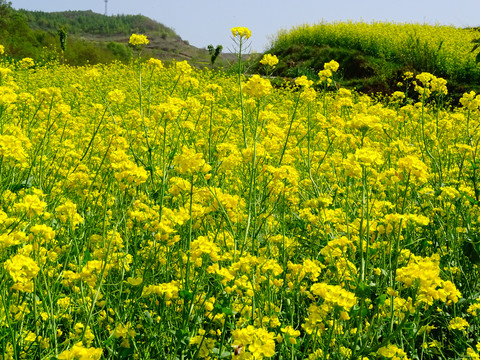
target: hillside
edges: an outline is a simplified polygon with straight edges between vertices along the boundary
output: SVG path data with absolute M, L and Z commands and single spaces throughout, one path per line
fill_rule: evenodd
M 125 35 L 133 32 L 154 34 L 166 37 L 175 37 L 180 38 L 173 30 L 143 15 L 121 15 L 107 16 L 90 11 L 73 11 L 55 12 L 29 11 L 20 9 L 19 12 L 25 16 L 30 27 L 36 30 L 40 29 L 46 31 L 55 32 L 60 26 L 67 26 L 69 34 L 79 35 L 92 34 L 113 36 L 121 34 Z
M 40 62 L 48 61 L 54 58 L 62 58 L 65 63 L 75 65 L 106 63 L 116 60 L 127 61 L 132 57 L 133 53 L 128 46 L 129 36 L 133 33 L 140 33 L 148 36 L 150 43 L 145 50 L 145 56 L 155 57 L 164 60 L 189 60 L 198 64 L 208 64 L 209 55 L 206 49 L 200 49 L 190 45 L 171 29 L 143 15 L 123 15 L 107 16 L 89 11 L 43 12 L 39 11 L 15 10 L 7 3 L 0 1 L 0 43 L 5 46 L 7 54 L 14 58 L 30 57 Z M 58 32 L 60 28 L 67 31 L 67 40 L 65 52 L 61 52 Z
M 475 29 L 462 29 L 449 26 L 401 23 L 368 23 L 341 22 L 337 23 L 321 23 L 313 25 L 302 25 L 289 30 L 281 30 L 273 41 L 268 53 L 276 55 L 280 61 L 272 75 L 279 77 L 294 77 L 305 75 L 314 80 L 318 79 L 317 73 L 323 69 L 323 64 L 333 59 L 339 62 L 340 66 L 337 78 L 342 86 L 353 88 L 366 93 L 391 93 L 397 90 L 405 90 L 398 87 L 398 83 L 403 81 L 403 76 L 406 71 L 417 73 L 428 72 L 440 77 L 447 79 L 451 97 L 455 102 L 467 89 L 479 91 L 480 77 L 480 70 L 475 60 L 476 52 L 472 52 L 473 45 L 472 41 L 480 37 L 480 32 Z M 262 65 L 258 65 L 255 71 L 264 72 Z
M 118 44 L 127 45 L 129 37 L 132 33 L 144 34 L 151 40 L 146 49 L 146 53 L 151 56 L 166 60 L 170 60 L 174 58 L 178 60 L 191 59 L 200 60 L 207 57 L 207 52 L 190 45 L 171 29 L 143 15 L 119 15 L 107 16 L 90 11 L 73 11 L 46 13 L 47 12 L 19 10 L 26 18 L 29 25 L 32 29 L 54 33 L 60 28 L 65 27 L 74 41 L 92 42 L 101 46 L 106 44 L 107 48 L 112 50 L 117 55 L 123 55 Z

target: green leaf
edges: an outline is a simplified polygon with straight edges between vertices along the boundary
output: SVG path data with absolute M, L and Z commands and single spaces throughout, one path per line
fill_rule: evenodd
M 88 264 L 86 263 L 92 260 L 91 253 L 87 250 L 85 250 L 84 255 L 82 261 L 82 266 Z
M 232 309 L 227 307 L 222 307 L 222 313 L 225 313 L 223 314 L 233 316 L 234 314 Z
M 188 290 L 183 289 L 185 290 L 181 290 L 179 293 L 180 298 L 185 299 L 183 300 L 189 301 L 193 299 L 193 293 L 188 291 Z
M 133 353 L 133 348 L 122 348 L 120 351 L 120 359 L 124 359 L 131 358 L 131 356 Z
M 230 358 L 232 354 L 232 352 L 227 351 L 223 351 L 221 352 L 223 353 L 219 354 L 220 349 L 216 347 L 212 349 L 212 353 L 216 355 L 217 357 L 222 358 Z
M 462 248 L 464 255 L 473 263 L 477 265 L 480 265 L 480 248 L 479 244 L 475 243 L 472 241 L 465 241 Z
M 383 294 L 379 296 L 375 299 L 375 304 L 379 307 L 383 305 L 384 305 L 385 302 L 388 296 L 385 294 Z
M 355 293 L 357 297 L 364 298 L 369 298 L 374 290 L 375 290 L 376 286 L 374 283 L 367 284 L 363 282 L 360 282 L 357 286 L 355 290 Z
M 359 316 L 363 318 L 364 317 L 366 317 L 368 313 L 368 309 L 364 307 L 361 307 L 357 305 L 355 305 L 350 312 L 353 318 L 354 317 Z

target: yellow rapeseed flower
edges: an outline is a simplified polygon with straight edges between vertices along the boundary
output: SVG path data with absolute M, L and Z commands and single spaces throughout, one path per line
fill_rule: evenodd
M 116 89 L 109 92 L 106 98 L 109 102 L 114 103 L 120 104 L 124 102 L 126 97 L 122 90 L 118 90 L 120 89 Z
M 285 335 L 287 337 L 290 344 L 296 344 L 296 338 L 300 336 L 301 334 L 299 330 L 295 330 L 292 326 L 288 325 L 288 326 L 281 328 L 281 330 Z
M 256 328 L 251 325 L 249 325 L 245 328 L 233 330 L 232 334 L 234 339 L 233 346 L 240 356 L 241 355 L 247 356 L 244 358 L 261 359 L 271 357 L 275 354 L 275 334 L 268 331 L 262 328 Z M 244 351 L 244 355 L 240 353 Z
M 327 70 L 332 70 L 330 71 L 335 72 L 337 71 L 339 67 L 339 63 L 334 60 L 332 60 L 329 62 L 324 64 L 324 69 Z
M 382 347 L 377 350 L 377 354 L 378 354 L 386 358 L 398 360 L 408 360 L 408 358 L 404 350 L 393 344 L 389 344 L 389 345 Z
M 44 210 L 47 205 L 47 203 L 42 200 L 35 194 L 32 195 L 28 194 L 23 198 L 21 202 L 14 204 L 14 209 L 20 212 L 26 212 L 27 216 L 31 217 L 35 215 L 40 215 Z
M 33 292 L 33 284 L 32 279 L 36 277 L 40 269 L 37 263 L 31 258 L 23 255 L 17 254 L 10 259 L 6 260 L 4 264 L 4 268 L 10 275 L 15 283 L 13 287 L 14 289 L 26 292 Z
M 309 80 L 308 79 L 306 76 L 300 76 L 295 80 L 295 84 L 298 86 L 302 86 L 306 88 L 309 88 L 312 84 L 313 86 L 313 81 Z
M 266 65 L 273 67 L 277 64 L 278 64 L 279 61 L 276 55 L 269 54 L 265 54 L 261 60 L 260 61 L 261 64 Z
M 253 75 L 245 85 L 244 89 L 247 94 L 253 97 L 260 98 L 267 95 L 271 92 L 272 88 L 270 81 L 261 77 L 258 75 Z
M 142 47 L 148 44 L 149 42 L 149 41 L 145 35 L 133 34 L 130 36 L 129 43 L 131 45 L 137 47 Z
M 455 317 L 454 319 L 450 320 L 449 324 L 448 329 L 453 330 L 458 330 L 465 331 L 465 329 L 469 327 L 469 323 L 464 319 L 460 317 Z
M 99 348 L 94 348 L 90 347 L 86 348 L 80 343 L 78 343 L 73 345 L 71 349 L 63 351 L 62 353 L 57 356 L 57 359 L 62 360 L 98 360 L 102 357 L 103 349 Z
M 329 285 L 325 283 L 317 283 L 312 285 L 311 292 L 315 295 L 322 297 L 327 303 L 341 307 L 346 311 L 348 311 L 356 304 L 357 300 L 354 293 L 349 292 L 338 285 Z
M 231 29 L 231 30 L 233 37 L 236 37 L 248 39 L 251 37 L 251 30 L 246 27 L 235 27 Z
M 198 153 L 193 149 L 188 148 L 187 146 L 182 146 L 182 152 L 174 157 L 173 162 L 176 167 L 177 171 L 181 174 L 194 174 L 200 172 L 206 173 L 211 170 L 211 166 L 207 164 L 203 157 L 203 153 Z
M 147 63 L 147 65 L 157 69 L 163 69 L 164 67 L 163 62 L 161 60 L 154 58 L 150 58 Z
M 21 69 L 28 69 L 34 66 L 35 64 L 33 59 L 28 57 L 21 59 L 18 64 Z

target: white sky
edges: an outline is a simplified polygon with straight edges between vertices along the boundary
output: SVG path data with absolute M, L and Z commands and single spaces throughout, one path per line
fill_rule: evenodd
M 251 42 L 252 49 L 261 52 L 268 46 L 269 40 L 281 29 L 289 29 L 297 25 L 308 23 L 343 21 L 383 21 L 423 23 L 449 25 L 460 27 L 480 25 L 480 0 L 332 0 L 243 0 L 239 1 L 211 0 L 202 1 L 188 0 L 107 0 L 108 15 L 121 14 L 143 14 L 173 29 L 185 40 L 198 47 L 205 48 L 208 44 L 221 45 L 227 50 L 232 48 L 230 28 L 237 26 L 247 26 L 252 32 Z M 10 0 L 14 9 L 38 10 L 42 11 L 89 10 L 103 14 L 105 10 L 105 0 Z

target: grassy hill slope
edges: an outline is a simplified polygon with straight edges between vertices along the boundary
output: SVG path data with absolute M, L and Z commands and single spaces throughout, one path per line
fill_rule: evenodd
M 16 10 L 4 1 L 0 1 L 0 44 L 5 46 L 7 54 L 14 58 L 33 57 L 37 62 L 48 61 L 54 58 L 63 58 L 66 64 L 77 65 L 107 63 L 115 60 L 128 61 L 134 53 L 128 46 L 129 36 L 133 33 L 145 34 L 150 39 L 150 43 L 145 50 L 145 55 L 167 60 L 190 60 L 197 63 L 208 63 L 208 51 L 190 45 L 171 29 L 143 15 L 123 15 L 107 16 L 88 11 L 72 11 L 48 13 L 39 11 Z M 61 53 L 58 29 L 65 29 L 67 33 L 67 44 L 65 54 Z
M 403 74 L 407 71 L 415 73 L 428 72 L 448 80 L 448 86 L 453 98 L 457 98 L 468 89 L 478 90 L 480 82 L 480 70 L 475 61 L 475 53 L 470 52 L 473 47 L 472 40 L 480 37 L 480 33 L 474 29 L 463 29 L 447 26 L 434 26 L 422 24 L 362 23 L 344 22 L 346 23 L 322 23 L 314 25 L 304 25 L 288 30 L 280 31 L 267 53 L 276 54 L 280 61 L 273 75 L 287 77 L 294 77 L 305 75 L 313 79 L 318 78 L 317 73 L 323 69 L 323 64 L 333 59 L 340 63 L 340 70 L 338 76 L 342 86 L 353 87 L 360 91 L 368 93 L 383 92 L 390 93 L 399 89 L 396 84 L 402 81 Z M 262 72 L 262 66 L 258 65 L 257 70 Z

